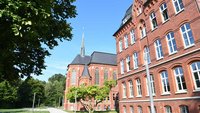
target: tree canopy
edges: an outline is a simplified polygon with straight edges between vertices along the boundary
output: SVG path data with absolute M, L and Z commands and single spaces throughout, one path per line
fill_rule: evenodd
M 48 49 L 52 49 L 58 45 L 58 41 L 71 40 L 72 36 L 72 28 L 67 20 L 67 19 L 76 17 L 76 7 L 72 3 L 76 0 L 15 0 L 0 0 L 0 50 L 0 80 L 7 80 L 11 81 L 17 78 L 22 78 L 25 76 L 30 76 L 32 73 L 36 75 L 40 75 L 42 70 L 45 69 L 44 58 L 50 55 Z
M 76 98 L 77 102 L 80 102 L 86 109 L 89 113 L 92 113 L 94 111 L 94 107 L 95 107 L 100 103 L 107 97 L 108 97 L 111 89 L 113 87 L 116 85 L 116 81 L 112 80 L 110 81 L 108 81 L 104 82 L 104 86 L 100 86 L 94 85 L 88 86 L 82 85 L 78 87 L 71 87 L 68 92 L 67 95 L 67 99 L 71 102 L 75 102 L 75 96 L 76 94 Z M 91 104 L 94 103 L 96 104 Z

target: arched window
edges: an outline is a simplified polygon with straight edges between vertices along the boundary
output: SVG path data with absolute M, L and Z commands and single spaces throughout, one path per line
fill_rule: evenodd
M 117 73 L 115 69 L 113 72 L 113 80 L 117 80 Z
M 172 113 L 172 110 L 170 106 L 165 106 L 165 113 Z
M 126 83 L 122 83 L 122 88 L 123 94 L 123 98 L 126 98 Z
M 142 108 L 141 106 L 138 106 L 138 113 L 143 113 Z
M 168 47 L 169 54 L 172 54 L 177 52 L 177 48 L 176 43 L 174 36 L 174 32 L 171 32 L 166 35 Z
M 182 92 L 182 91 L 186 91 L 186 83 L 184 77 L 183 71 L 182 67 L 176 67 L 174 70 L 175 77 L 176 81 L 177 91 Z
M 74 68 L 72 71 L 71 80 L 71 84 L 76 84 L 76 70 Z
M 162 90 L 163 94 L 167 94 L 166 93 L 168 94 L 170 92 L 170 88 L 169 84 L 168 75 L 167 71 L 162 71 L 160 74 L 161 78 Z
M 181 105 L 180 108 L 180 113 L 189 113 L 188 106 L 185 105 Z
M 134 107 L 132 106 L 130 106 L 130 113 L 134 113 Z
M 141 82 L 139 78 L 137 79 L 136 80 L 136 84 L 137 92 L 137 96 L 140 96 L 138 97 L 142 96 L 142 91 Z
M 163 54 L 161 41 L 158 39 L 154 42 L 154 44 L 156 52 L 156 57 L 158 61 L 160 59 L 163 58 Z
M 95 84 L 97 84 L 98 86 L 99 82 L 99 69 L 97 67 L 95 70 Z
M 153 95 L 155 95 L 155 88 L 154 79 L 153 75 L 150 75 L 150 84 L 151 90 Z M 147 95 L 149 95 L 149 87 L 147 77 L 146 78 L 146 82 L 147 88 L 146 86 L 147 91 Z
M 140 20 L 140 24 L 139 28 L 140 32 L 140 37 L 143 38 L 146 36 L 146 28 L 145 21 L 144 20 Z
M 184 44 L 185 49 L 186 48 L 190 47 L 194 45 L 194 40 L 191 28 L 190 29 L 190 24 L 188 23 L 186 23 L 182 25 L 180 29 L 181 31 Z
M 195 89 L 200 89 L 200 61 L 198 61 L 193 63 L 192 63 L 190 67 L 191 67 L 192 75 L 193 75 L 193 79 L 195 83 L 194 82 L 195 86 Z
M 126 60 L 126 64 L 127 72 L 131 71 L 130 70 L 130 56 L 127 56 Z
M 108 80 L 108 69 L 105 69 L 104 72 L 104 80 Z
M 131 79 L 129 82 L 129 96 L 132 97 L 135 95 L 132 93 L 134 93 L 133 90 L 133 83 Z

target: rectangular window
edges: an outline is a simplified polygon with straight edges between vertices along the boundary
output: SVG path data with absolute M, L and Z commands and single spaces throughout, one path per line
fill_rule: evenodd
M 166 35 L 167 41 L 168 46 L 169 54 L 172 54 L 177 52 L 176 42 L 175 41 L 174 34 L 175 33 L 171 32 Z
M 155 90 L 154 79 L 153 75 L 150 75 L 150 85 L 152 92 L 153 95 L 155 95 Z M 149 95 L 149 90 L 148 81 L 146 77 L 147 90 L 147 95 Z
M 150 56 L 149 48 L 147 47 L 145 47 L 144 50 L 144 57 L 143 55 L 144 59 L 144 65 L 146 62 L 146 60 L 149 65 L 151 63 Z
M 121 60 L 120 62 L 121 70 L 121 74 L 124 74 L 124 60 Z
M 186 91 L 186 85 L 183 73 L 182 67 L 178 67 L 174 69 L 174 71 L 176 82 L 177 89 L 179 92 L 184 91 Z
M 126 98 L 126 84 L 124 83 L 122 83 L 123 91 L 123 98 Z
M 162 15 L 162 18 L 163 22 L 167 21 L 169 19 L 168 14 L 167 6 L 166 3 L 163 3 L 160 7 L 160 11 Z
M 127 72 L 131 71 L 130 70 L 130 59 L 129 55 L 126 59 Z
M 167 95 L 170 91 L 170 87 L 169 84 L 168 75 L 167 71 L 162 71 L 160 75 L 161 75 L 161 79 L 162 89 L 163 94 L 167 93 Z
M 124 37 L 124 43 L 126 49 L 128 46 L 128 36 L 127 33 Z
M 184 9 L 184 6 L 182 0 L 173 0 L 173 3 L 176 13 L 178 13 Z
M 195 84 L 194 82 L 195 86 L 195 90 L 196 89 L 200 90 L 200 61 L 192 63 L 190 67 L 191 67 L 192 75 L 193 73 L 193 77 Z
M 133 63 L 134 67 L 133 65 L 134 69 L 136 69 L 138 68 L 138 53 L 136 51 L 133 55 Z
M 152 12 L 150 16 L 150 17 L 152 28 L 153 31 L 156 27 L 157 29 L 158 24 L 157 26 L 157 22 L 156 17 L 154 12 Z
M 155 46 L 156 52 L 156 56 L 157 60 L 158 60 L 162 58 L 163 58 L 163 54 L 161 42 L 160 40 L 156 40 L 154 44 Z
M 194 45 L 194 40 L 191 29 L 189 23 L 187 23 L 181 26 L 181 31 L 184 43 L 185 48 L 186 48 L 190 47 Z
M 134 93 L 133 95 L 133 83 L 130 79 L 129 84 L 129 91 L 130 95 L 129 93 L 130 97 L 133 97 Z
M 142 96 L 142 92 L 141 83 L 140 79 L 138 79 L 136 80 L 137 92 L 137 96 L 140 96 L 138 97 Z
M 119 43 L 119 52 L 122 52 L 123 47 L 122 42 L 122 40 L 120 40 Z
M 131 30 L 130 34 L 131 40 L 131 44 L 134 44 L 136 40 L 135 37 L 135 31 L 133 30 Z

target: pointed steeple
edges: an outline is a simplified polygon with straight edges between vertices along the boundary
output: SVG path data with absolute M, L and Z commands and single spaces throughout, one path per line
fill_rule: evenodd
M 82 37 L 81 50 L 81 54 L 80 52 L 81 57 L 84 57 L 85 55 L 85 51 L 84 38 L 84 34 L 83 32 Z

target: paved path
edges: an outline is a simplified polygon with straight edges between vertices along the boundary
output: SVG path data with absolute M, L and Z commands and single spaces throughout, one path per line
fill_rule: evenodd
M 54 108 L 47 108 L 50 113 L 68 113 L 60 109 Z

